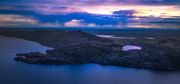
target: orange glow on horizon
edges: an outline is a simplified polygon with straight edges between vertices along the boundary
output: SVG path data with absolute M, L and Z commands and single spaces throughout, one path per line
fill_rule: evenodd
M 86 8 L 86 6 L 82 8 L 81 6 L 80 9 L 89 13 L 98 14 L 111 15 L 113 11 L 122 10 L 133 10 L 138 11 L 133 15 L 141 17 L 142 15 L 142 17 L 147 16 L 159 17 L 163 18 L 176 16 L 180 16 L 180 11 L 177 7 L 173 6 L 147 6 L 131 5 L 123 5 L 117 6 L 111 5 L 113 6 L 104 5 L 106 6 L 87 6 Z

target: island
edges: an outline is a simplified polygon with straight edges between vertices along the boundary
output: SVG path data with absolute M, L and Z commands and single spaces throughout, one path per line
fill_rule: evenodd
M 170 36 L 171 34 L 170 35 L 169 33 L 169 37 L 163 37 L 163 34 L 159 35 L 155 35 L 156 37 L 155 39 L 151 37 L 141 37 L 141 40 L 137 39 L 132 39 L 112 38 L 99 36 L 78 30 L 0 30 L 0 35 L 22 38 L 23 39 L 32 41 L 37 42 L 43 45 L 48 46 L 54 48 L 46 51 L 46 53 L 35 52 L 19 53 L 17 55 L 14 59 L 17 61 L 20 61 L 25 63 L 36 64 L 60 65 L 67 64 L 84 64 L 93 63 L 103 65 L 109 65 L 120 66 L 140 68 L 156 70 L 163 70 L 167 71 L 172 70 L 180 70 L 180 37 L 179 39 L 177 35 Z M 144 36 L 142 35 L 138 35 L 139 36 Z

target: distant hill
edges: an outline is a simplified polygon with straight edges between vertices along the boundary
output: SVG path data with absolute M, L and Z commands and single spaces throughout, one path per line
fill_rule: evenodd
M 23 38 L 24 39 L 38 42 L 42 44 L 50 47 L 57 48 L 62 47 L 68 45 L 84 43 L 93 42 L 102 42 L 106 43 L 107 42 L 111 42 L 111 40 L 103 38 L 101 38 L 91 34 L 77 30 L 75 31 L 71 31 L 55 30 L 57 31 L 53 30 L 0 30 L 0 35 L 10 36 L 15 37 Z

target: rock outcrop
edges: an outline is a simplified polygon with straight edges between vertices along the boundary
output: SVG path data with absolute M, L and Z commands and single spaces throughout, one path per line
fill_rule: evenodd
M 47 50 L 45 54 L 37 52 L 33 52 L 22 54 L 17 54 L 16 61 L 21 61 L 26 63 L 35 64 L 53 64 L 57 65 L 66 64 L 77 64 L 94 63 L 104 65 L 129 66 L 127 67 L 131 67 L 142 68 L 157 70 L 179 70 L 180 68 L 180 48 L 175 45 L 179 44 L 177 40 L 173 40 L 165 39 L 156 41 L 158 42 L 144 43 L 140 43 L 137 45 L 143 48 L 140 50 L 135 50 L 123 51 L 122 48 L 124 46 L 115 40 L 105 38 L 97 37 L 94 35 L 89 34 L 81 31 L 55 31 L 51 30 L 31 31 L 9 31 L 5 30 L 7 31 L 0 31 L 0 35 L 12 36 L 38 42 L 44 45 L 49 46 L 55 48 L 52 50 Z

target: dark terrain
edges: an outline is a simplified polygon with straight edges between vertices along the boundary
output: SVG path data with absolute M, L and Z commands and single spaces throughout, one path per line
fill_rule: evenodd
M 123 33 L 122 31 L 120 35 L 130 37 L 132 36 L 137 38 L 135 39 L 121 39 L 103 38 L 95 36 L 95 35 L 80 31 L 76 31 L 54 30 L 0 30 L 0 34 L 6 36 L 16 37 L 37 42 L 43 45 L 45 45 L 54 48 L 53 50 L 47 50 L 45 54 L 37 52 L 33 52 L 21 54 L 17 54 L 16 61 L 20 61 L 32 64 L 53 64 L 57 65 L 62 64 L 77 64 L 94 63 L 104 65 L 110 65 L 125 66 L 130 67 L 143 68 L 157 70 L 180 70 L 180 38 L 180 34 L 179 33 L 169 32 L 144 32 L 146 33 L 138 32 L 129 32 Z M 125 45 L 131 45 L 137 45 L 142 47 L 142 50 L 138 50 L 122 51 L 122 47 Z M 156 39 L 146 39 L 143 37 L 152 37 Z

